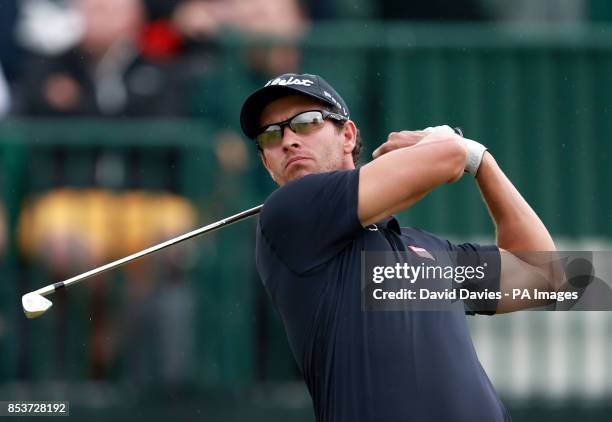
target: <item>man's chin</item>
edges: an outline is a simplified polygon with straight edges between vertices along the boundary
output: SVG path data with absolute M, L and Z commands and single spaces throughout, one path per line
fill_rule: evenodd
M 285 183 L 292 181 L 298 180 L 307 175 L 316 173 L 319 172 L 311 168 L 307 168 L 303 167 L 290 172 L 286 177 L 286 179 Z
M 304 169 L 300 169 L 293 172 L 289 175 L 288 180 L 289 181 L 297 180 L 309 174 L 315 173 L 315 171 L 308 169 L 302 168 Z
M 294 178 L 298 175 L 297 177 L 302 177 L 306 174 L 311 173 L 315 163 L 312 159 L 305 158 L 303 159 L 298 159 L 297 161 L 293 161 L 285 167 L 285 172 L 289 178 Z

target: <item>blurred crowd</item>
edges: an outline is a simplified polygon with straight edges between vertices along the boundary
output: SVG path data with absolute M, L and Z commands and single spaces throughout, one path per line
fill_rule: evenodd
M 4 1 L 0 7 L 0 24 L 4 23 L 0 44 L 0 117 L 75 119 L 161 118 L 204 117 L 215 123 L 213 138 L 202 140 L 213 145 L 216 160 L 223 173 L 238 175 L 248 164 L 248 148 L 222 102 L 224 73 L 221 38 L 235 33 L 275 40 L 269 48 L 249 48 L 243 56 L 251 73 L 253 88 L 273 74 L 299 70 L 299 52 L 294 44 L 309 25 L 302 5 L 296 0 L 36 0 Z M 196 228 L 202 213 L 215 218 L 215 210 L 203 210 L 190 198 L 186 198 L 175 183 L 163 183 L 153 188 L 145 188 L 136 180 L 127 180 L 121 187 L 108 182 L 99 172 L 111 155 L 84 141 L 84 148 L 95 148 L 87 182 L 71 180 L 65 168 L 75 148 L 59 144 L 47 150 L 45 160 L 52 173 L 41 177 L 47 179 L 42 189 L 34 183 L 19 211 L 15 240 L 21 263 L 41 269 L 53 280 L 61 280 Z M 193 263 L 189 244 L 164 253 L 145 265 L 136 263 L 123 268 L 123 300 L 127 305 L 115 315 L 105 311 L 111 303 L 111 290 L 103 283 L 90 283 L 85 298 L 92 323 L 89 339 L 89 368 L 92 379 L 107 378 L 121 348 L 135 381 L 145 383 L 160 379 L 171 384 L 186 380 L 193 362 L 193 296 L 187 275 Z M 114 171 L 140 178 L 134 170 L 151 152 L 145 147 L 131 147 L 128 159 L 118 160 Z M 68 312 L 59 298 L 54 314 L 60 328 L 66 328 Z M 167 157 L 180 157 L 179 146 L 168 145 L 163 152 Z M 63 355 L 64 337 L 57 336 L 57 356 Z M 23 279 L 19 288 L 25 292 L 35 287 Z M 181 172 L 179 159 L 170 164 L 176 174 Z M 6 225 L 0 223 L 0 238 L 5 239 Z M 158 358 L 149 350 L 163 350 L 163 359 Z M 58 356 L 58 376 L 64 370 Z
M 0 69 L 4 67 L 4 75 L 0 70 L 0 116 L 8 114 L 36 116 L 181 116 L 202 114 L 205 107 L 190 101 L 194 79 L 215 78 L 219 71 L 220 39 L 230 31 L 246 36 L 270 37 L 285 41 L 285 46 L 249 52 L 248 62 L 255 76 L 264 80 L 268 75 L 300 69 L 300 53 L 292 43 L 308 30 L 311 23 L 322 20 L 361 19 L 446 22 L 491 20 L 576 21 L 585 20 L 601 0 L 566 1 L 548 0 L 537 1 L 517 0 L 510 5 L 502 0 L 415 1 L 371 0 L 95 0 L 3 0 L 0 10 Z M 6 78 L 12 88 L 7 89 Z
M 249 146 L 238 132 L 237 110 L 232 110 L 224 100 L 228 86 L 222 41 L 231 34 L 274 40 L 268 47 L 249 47 L 242 55 L 249 73 L 240 83 L 243 92 L 250 91 L 275 74 L 303 71 L 298 41 L 316 21 L 350 18 L 457 21 L 485 20 L 500 14 L 520 16 L 521 10 L 537 13 L 555 10 L 559 19 L 583 16 L 583 2 L 537 2 L 550 5 L 538 12 L 531 1 L 509 2 L 469 0 L 446 1 L 294 0 L 0 0 L 0 120 L 9 117 L 98 118 L 158 118 L 203 117 L 215 123 L 215 136 L 202 141 L 211 143 L 221 170 L 237 175 L 249 165 Z M 73 187 L 67 179 L 31 194 L 20 208 L 16 237 L 22 259 L 45 268 L 56 279 L 63 279 L 197 227 L 201 220 L 199 207 L 178 189 L 166 188 L 154 190 L 109 186 L 94 177 L 89 186 Z M 189 366 L 185 353 L 191 346 L 188 329 L 176 330 L 171 327 L 192 327 L 193 316 L 188 282 L 184 279 L 187 252 L 171 254 L 157 264 L 165 270 L 152 271 L 136 265 L 126 270 L 128 299 L 134 316 L 125 322 L 128 346 L 140 351 L 139 342 L 153 329 L 170 349 L 163 364 L 151 363 L 170 382 L 187 374 Z M 92 293 L 93 318 L 99 322 L 92 327 L 92 376 L 102 378 L 115 356 L 113 343 L 103 341 L 113 319 L 101 311 L 107 294 L 98 282 Z M 6 212 L 0 203 L 0 253 L 7 244 Z M 58 166 L 66 152 L 59 146 L 51 158 Z M 152 295 L 158 289 L 166 289 L 166 295 Z M 134 157 L 146 156 L 146 151 L 135 152 Z M 106 155 L 97 153 L 96 160 L 103 160 Z M 170 345 L 179 345 L 180 354 Z M 172 145 L 166 153 L 174 154 Z M 152 315 L 165 316 L 153 320 Z
M 186 0 L 174 1 L 150 0 L 23 0 L 15 10 L 14 31 L 16 44 L 12 56 L 13 114 L 32 116 L 106 116 L 110 117 L 173 116 L 187 116 L 199 113 L 190 107 L 189 98 L 194 80 L 212 76 L 219 71 L 219 36 L 228 31 L 293 40 L 306 28 L 306 18 L 297 0 Z M 297 54 L 285 48 L 254 55 L 254 70 L 263 73 L 262 77 L 281 71 L 298 70 Z

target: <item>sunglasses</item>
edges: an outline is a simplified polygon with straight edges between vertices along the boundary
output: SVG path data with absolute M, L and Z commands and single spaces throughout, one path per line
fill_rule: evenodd
M 285 126 L 288 126 L 295 134 L 306 135 L 312 133 L 323 127 L 325 119 L 331 119 L 340 122 L 344 122 L 349 119 L 341 115 L 324 110 L 312 110 L 300 113 L 284 121 L 265 126 L 255 138 L 258 148 L 261 150 L 274 147 L 279 145 L 282 139 Z

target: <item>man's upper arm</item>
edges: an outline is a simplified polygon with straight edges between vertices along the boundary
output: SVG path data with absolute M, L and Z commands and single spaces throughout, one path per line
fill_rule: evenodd
M 365 165 L 361 168 L 359 184 L 359 204 L 358 213 L 360 222 L 364 227 L 409 207 L 422 198 L 436 186 L 453 181 L 462 174 L 465 163 L 465 149 L 454 139 L 456 135 L 452 134 L 430 135 L 431 139 L 410 147 L 398 149 L 385 154 Z
M 552 302 L 548 300 L 536 300 L 534 296 L 535 289 L 541 292 L 556 290 L 553 286 L 560 283 L 562 274 L 556 264 L 554 252 L 531 252 L 532 257 L 539 254 L 539 260 L 542 261 L 539 265 L 533 265 L 521 259 L 514 254 L 500 248 L 501 260 L 500 288 L 503 295 L 498 307 L 497 313 L 506 313 L 534 307 L 547 305 Z M 519 293 L 528 292 L 530 296 L 513 295 L 514 290 Z
M 359 170 L 345 170 L 328 173 L 312 174 L 287 184 L 273 192 L 265 202 L 260 218 L 262 233 L 275 252 L 288 268 L 297 273 L 302 273 L 317 267 L 338 253 L 354 239 L 355 235 L 361 228 L 357 215 L 357 196 L 359 180 Z

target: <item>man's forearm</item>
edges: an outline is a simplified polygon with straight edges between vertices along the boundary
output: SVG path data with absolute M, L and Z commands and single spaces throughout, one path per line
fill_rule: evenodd
M 496 226 L 497 243 L 499 247 L 512 252 L 545 251 L 555 251 L 555 245 L 548 231 L 540 219 L 499 167 L 491 154 L 487 152 L 484 156 L 476 178 L 478 185 Z
M 503 293 L 509 293 L 514 289 L 536 288 L 540 290 L 557 291 L 561 285 L 562 275 L 554 252 L 556 248 L 548 230 L 534 211 L 498 166 L 492 155 L 486 151 L 476 177 L 479 187 L 496 226 L 497 246 L 512 253 L 502 256 L 501 289 Z M 498 308 L 498 313 L 509 312 L 545 304 L 535 300 L 514 300 L 504 294 Z

